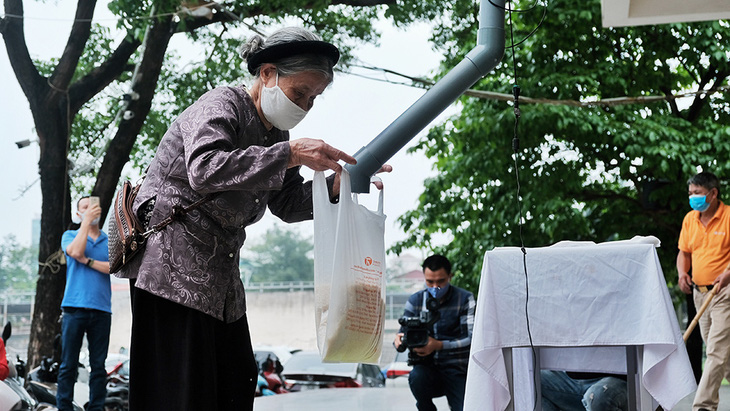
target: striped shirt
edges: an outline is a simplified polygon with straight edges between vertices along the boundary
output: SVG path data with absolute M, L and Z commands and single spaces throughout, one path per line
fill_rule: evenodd
M 441 299 L 439 308 L 440 318 L 432 327 L 429 332 L 432 337 L 443 342 L 443 348 L 435 353 L 434 364 L 462 367 L 466 370 L 468 362 L 474 323 L 475 305 L 475 300 L 472 293 L 456 286 L 450 285 L 446 295 Z M 418 317 L 424 308 L 424 297 L 428 295 L 427 290 L 422 290 L 410 296 L 405 306 L 404 317 Z M 400 332 L 404 332 L 404 327 L 401 327 Z

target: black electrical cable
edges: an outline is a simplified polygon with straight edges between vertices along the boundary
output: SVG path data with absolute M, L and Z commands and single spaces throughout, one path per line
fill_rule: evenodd
M 539 372 L 540 366 L 537 362 L 537 356 L 532 337 L 530 324 L 528 307 L 529 301 L 529 281 L 526 260 L 527 251 L 524 244 L 523 227 L 522 202 L 520 196 L 521 187 L 519 176 L 519 167 L 518 160 L 520 147 L 518 130 L 519 122 L 521 115 L 519 104 L 520 87 L 517 84 L 517 71 L 514 40 L 512 14 L 512 7 L 508 9 L 510 30 L 511 49 L 513 68 L 513 75 L 515 83 L 513 85 L 514 107 L 515 122 L 512 143 L 516 184 L 516 200 L 518 208 L 518 224 L 519 230 L 520 248 L 522 252 L 523 267 L 525 279 L 525 312 L 526 326 L 532 355 L 533 367 L 533 373 Z M 537 396 L 537 387 L 534 391 L 534 409 L 536 409 L 539 399 Z M 533 374 L 533 381 L 536 381 L 535 374 Z
M 498 8 L 508 12 L 512 12 L 523 13 L 528 12 L 532 10 L 536 7 L 537 7 L 539 0 L 535 0 L 535 1 L 530 7 L 523 9 L 515 9 L 511 7 L 509 8 L 502 6 L 499 5 L 495 3 L 491 0 L 488 0 L 490 4 Z M 512 0 L 508 0 L 509 3 Z
M 521 40 L 517 43 L 515 43 L 512 34 L 511 37 L 511 45 L 504 47 L 511 49 L 520 45 L 528 39 L 540 28 L 544 21 L 546 17 L 547 11 L 547 0 L 543 1 L 543 13 L 541 19 L 536 27 Z M 490 4 L 498 8 L 510 13 L 510 17 L 512 12 L 524 13 L 533 10 L 537 5 L 539 0 L 536 0 L 533 5 L 526 9 L 518 9 L 508 8 L 495 4 L 492 0 L 488 0 Z M 506 0 L 511 3 L 513 0 Z M 511 16 L 510 21 L 511 23 Z

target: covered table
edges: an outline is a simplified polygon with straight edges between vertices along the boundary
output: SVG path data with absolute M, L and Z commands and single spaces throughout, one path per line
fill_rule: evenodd
M 618 373 L 627 373 L 627 347 L 638 347 L 638 374 L 642 388 L 662 407 L 669 409 L 697 388 L 672 303 L 653 243 L 650 237 L 602 244 L 563 242 L 550 247 L 526 249 L 527 287 L 522 249 L 515 247 L 497 248 L 485 254 L 478 297 L 466 388 L 465 410 L 479 410 L 532 409 L 534 397 L 532 382 L 532 350 L 528 348 L 514 349 L 512 364 L 505 364 L 505 348 L 530 347 L 540 347 L 539 354 L 541 368 Z M 511 404 L 511 389 L 508 371 L 513 366 L 515 402 Z M 526 318 L 526 296 L 528 314 Z

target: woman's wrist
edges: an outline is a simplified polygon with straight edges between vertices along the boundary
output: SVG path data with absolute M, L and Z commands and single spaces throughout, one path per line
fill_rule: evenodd
M 91 268 L 95 260 L 90 258 L 88 258 L 86 264 L 85 264 L 86 266 Z

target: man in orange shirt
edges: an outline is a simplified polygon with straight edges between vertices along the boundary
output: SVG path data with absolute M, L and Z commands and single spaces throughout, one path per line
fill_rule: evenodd
M 725 287 L 730 281 L 730 210 L 720 199 L 720 181 L 713 173 L 701 172 L 688 180 L 690 205 L 693 209 L 684 218 L 678 244 L 679 251 L 676 264 L 679 275 L 679 285 L 684 293 L 693 293 L 694 304 L 699 308 L 715 286 L 716 295 L 699 321 L 700 331 L 706 346 L 706 359 L 702 376 L 693 402 L 693 411 L 716 411 L 719 403 L 719 388 L 724 376 L 730 380 L 730 368 L 727 363 L 730 358 L 730 302 L 729 287 Z M 688 274 L 691 268 L 692 276 Z

